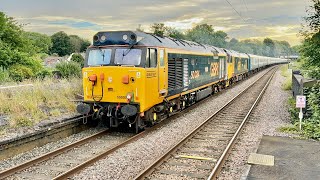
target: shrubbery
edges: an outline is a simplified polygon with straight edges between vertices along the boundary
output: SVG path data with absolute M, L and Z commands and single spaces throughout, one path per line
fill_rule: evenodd
M 71 60 L 80 64 L 82 68 L 83 66 L 84 68 L 84 59 L 81 54 L 73 54 L 72 58 L 71 59 Z
M 5 70 L 0 70 L 0 83 L 9 81 L 9 72 Z
M 9 69 L 9 74 L 11 79 L 15 81 L 22 81 L 24 79 L 29 79 L 34 76 L 34 74 L 31 68 L 28 67 L 24 65 L 17 64 L 12 66 Z
M 81 68 L 79 64 L 75 62 L 71 61 L 69 62 L 62 62 L 56 65 L 56 68 L 60 73 L 63 78 L 78 77 L 82 76 L 81 75 Z
M 308 93 L 306 93 L 307 99 L 307 114 L 306 114 L 302 124 L 302 132 L 300 132 L 302 135 L 308 138 L 316 139 L 320 140 L 320 83 L 316 83 L 313 87 L 309 88 L 305 88 L 304 91 Z M 289 111 L 291 116 L 292 124 L 293 122 L 295 129 L 294 129 L 298 134 L 299 121 L 298 112 L 299 114 L 299 110 L 300 109 L 296 108 L 295 99 L 291 98 L 289 100 Z M 294 132 L 292 128 L 290 128 L 290 132 Z

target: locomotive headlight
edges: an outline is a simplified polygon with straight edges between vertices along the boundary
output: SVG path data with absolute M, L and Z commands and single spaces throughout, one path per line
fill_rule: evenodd
M 100 38 L 100 42 L 104 42 L 106 40 L 106 36 L 104 35 L 103 34 Z
M 125 34 L 126 35 L 122 35 L 124 36 L 122 37 L 125 42 L 128 38 L 129 37 Z
M 132 101 L 133 95 L 132 93 L 128 93 L 126 97 L 127 99 L 127 101 L 128 103 Z
M 131 98 L 131 94 L 128 94 L 127 97 L 128 100 L 132 99 Z

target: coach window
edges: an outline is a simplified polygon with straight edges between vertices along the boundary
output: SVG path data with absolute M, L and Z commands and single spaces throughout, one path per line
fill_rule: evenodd
M 160 66 L 162 66 L 163 68 L 164 64 L 164 50 L 160 50 Z
M 157 53 L 156 49 L 148 49 L 146 60 L 146 63 L 145 67 L 148 68 L 152 68 L 157 66 Z

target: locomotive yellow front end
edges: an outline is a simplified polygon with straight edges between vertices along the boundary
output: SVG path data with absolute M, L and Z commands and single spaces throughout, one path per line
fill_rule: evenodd
M 136 131 L 143 126 L 141 119 L 144 115 L 144 111 L 150 108 L 155 104 L 162 102 L 163 99 L 159 98 L 158 89 L 158 68 L 145 68 L 149 61 L 146 62 L 150 56 L 150 49 L 142 45 L 138 45 L 139 40 L 136 34 L 128 32 L 102 32 L 95 35 L 93 46 L 87 49 L 85 65 L 82 71 L 83 75 L 83 81 L 84 103 L 77 107 L 78 112 L 82 114 L 92 114 L 94 119 L 100 120 L 104 122 L 110 127 L 117 127 L 121 124 L 129 125 L 136 128 Z

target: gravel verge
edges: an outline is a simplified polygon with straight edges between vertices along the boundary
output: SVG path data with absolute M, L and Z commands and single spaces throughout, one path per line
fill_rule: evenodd
M 43 146 L 35 148 L 29 151 L 4 160 L 0 162 L 0 171 L 1 171 L 14 166 L 22 163 L 44 154 L 52 151 L 59 148 L 77 141 L 83 138 L 87 137 L 96 133 L 104 129 L 102 128 L 92 128 L 76 134 L 75 134 L 56 142 L 49 143 Z
M 219 179 L 236 179 L 245 178 L 246 174 L 250 167 L 247 163 L 247 160 L 250 153 L 255 153 L 257 150 L 261 139 L 263 135 L 276 136 L 295 136 L 285 133 L 280 132 L 276 129 L 290 124 L 290 115 L 287 109 L 287 99 L 291 96 L 290 91 L 286 91 L 282 90 L 281 86 L 285 81 L 285 77 L 281 76 L 281 72 L 279 68 L 261 100 L 249 119 L 248 123 L 247 123 L 238 139 L 234 148 L 226 162 L 221 172 Z
M 225 90 L 225 93 L 218 94 L 208 101 L 204 101 L 201 105 L 190 111 L 186 114 L 184 114 L 179 118 L 174 120 L 144 137 L 138 140 L 134 143 L 130 144 L 125 147 L 120 149 L 111 155 L 89 167 L 73 178 L 74 179 L 132 179 L 143 170 L 180 140 L 211 115 L 254 81 L 263 75 L 267 71 L 265 70 L 232 88 Z

